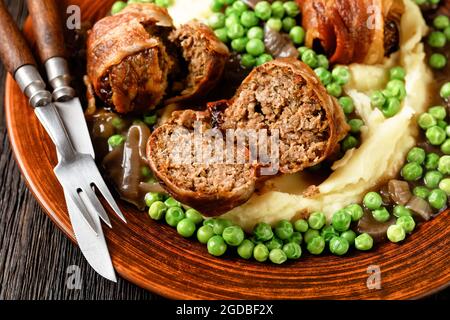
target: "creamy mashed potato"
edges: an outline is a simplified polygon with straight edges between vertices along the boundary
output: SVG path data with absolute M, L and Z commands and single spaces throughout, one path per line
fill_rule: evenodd
M 401 20 L 401 50 L 381 64 L 373 66 L 354 64 L 349 66 L 352 76 L 351 82 L 344 88 L 347 95 L 353 98 L 356 110 L 365 123 L 361 135 L 362 143 L 359 148 L 348 151 L 344 157 L 332 165 L 333 173 L 324 179 L 317 177 L 310 173 L 300 173 L 292 175 L 286 175 L 270 180 L 263 192 L 256 194 L 245 204 L 232 210 L 223 216 L 249 230 L 257 223 L 262 221 L 272 224 L 282 219 L 290 220 L 308 216 L 312 211 L 323 211 L 329 219 L 334 212 L 350 204 L 360 202 L 365 194 L 387 180 L 396 176 L 403 165 L 406 153 L 415 145 L 415 138 L 418 132 L 416 117 L 428 108 L 428 89 L 432 81 L 432 76 L 426 65 L 424 48 L 420 41 L 427 32 L 427 27 L 419 9 L 411 0 L 405 0 L 406 11 Z M 400 65 L 407 71 L 406 82 L 407 96 L 403 103 L 403 109 L 395 116 L 387 120 L 378 109 L 372 109 L 369 96 L 372 91 L 384 88 L 388 80 L 389 67 Z M 204 22 L 211 13 L 209 9 L 211 0 L 176 0 L 174 5 L 169 10 L 177 26 L 194 18 Z M 308 197 L 302 194 L 312 185 L 317 185 L 318 194 Z
M 318 194 L 308 197 L 301 194 L 309 187 L 310 174 L 303 173 L 277 178 L 272 182 L 273 190 L 260 194 L 256 194 L 245 204 L 223 215 L 249 231 L 256 223 L 263 221 L 272 224 L 282 219 L 290 220 L 308 216 L 312 211 L 323 211 L 329 219 L 334 212 L 350 204 L 360 202 L 365 194 L 387 180 L 395 177 L 403 165 L 406 154 L 415 144 L 415 138 L 418 132 L 416 117 L 428 108 L 428 89 L 432 82 L 432 76 L 425 62 L 424 46 L 419 42 L 427 32 L 427 27 L 419 9 L 411 0 L 405 0 L 406 10 L 401 22 L 401 48 L 399 52 L 387 59 L 383 65 L 371 66 L 355 64 L 349 66 L 353 79 L 345 88 L 345 92 L 354 99 L 356 109 L 366 125 L 362 130 L 362 143 L 359 148 L 348 151 L 344 157 L 333 165 L 334 172 L 324 181 L 317 186 Z M 403 103 L 403 109 L 395 116 L 387 120 L 378 109 L 372 109 L 369 96 L 371 91 L 385 87 L 388 77 L 388 69 L 395 65 L 401 65 L 407 71 L 406 82 L 407 96 Z

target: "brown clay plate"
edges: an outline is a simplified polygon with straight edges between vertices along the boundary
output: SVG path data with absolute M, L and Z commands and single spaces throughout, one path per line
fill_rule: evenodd
M 278 266 L 245 261 L 234 257 L 216 258 L 209 255 L 204 246 L 192 240 L 183 239 L 170 227 L 154 222 L 145 214 L 121 202 L 128 224 L 123 224 L 113 218 L 113 229 L 104 228 L 114 266 L 120 276 L 144 288 L 166 297 L 184 299 L 407 299 L 423 297 L 446 287 L 450 282 L 450 237 L 449 212 L 445 212 L 433 220 L 422 225 L 401 245 L 386 243 L 367 253 L 353 252 L 344 258 L 328 255 L 316 257 L 306 255 L 296 262 Z M 71 240 L 75 241 L 66 209 L 62 190 L 54 176 L 52 170 L 57 163 L 53 145 L 34 115 L 13 79 L 9 75 L 6 84 L 6 114 L 10 140 L 18 163 L 30 189 L 52 220 Z M 97 19 L 105 15 L 113 0 L 95 1 L 73 0 L 65 2 L 81 6 L 82 19 Z M 368 268 L 373 265 L 379 266 L 381 273 L 381 289 L 367 289 Z M 32 26 L 28 19 L 24 28 L 29 40 Z

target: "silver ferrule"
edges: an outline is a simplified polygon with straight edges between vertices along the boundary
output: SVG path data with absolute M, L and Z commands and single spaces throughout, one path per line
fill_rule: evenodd
M 64 58 L 58 57 L 53 57 L 46 61 L 45 66 L 49 82 L 53 89 L 53 97 L 55 101 L 66 101 L 72 99 L 75 95 L 75 91 L 70 85 L 71 80 L 68 63 Z
M 29 99 L 30 104 L 35 108 L 47 105 L 49 103 L 52 101 L 52 95 L 46 90 L 46 86 L 36 67 L 32 65 L 26 65 L 19 68 L 15 73 L 14 77 L 19 86 L 22 91 Z

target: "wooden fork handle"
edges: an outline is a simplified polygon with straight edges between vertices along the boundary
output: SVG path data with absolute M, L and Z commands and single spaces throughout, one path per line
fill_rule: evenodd
M 30 15 L 32 19 L 34 34 L 37 41 L 38 52 L 42 63 L 44 63 L 48 60 L 54 57 L 66 57 L 65 43 L 64 40 L 63 26 L 61 21 L 57 4 L 55 0 L 27 0 L 27 4 Z
M 7 71 L 14 76 L 16 71 L 21 67 L 25 65 L 37 65 L 25 39 L 10 14 L 3 0 L 0 0 L 0 57 L 4 64 Z

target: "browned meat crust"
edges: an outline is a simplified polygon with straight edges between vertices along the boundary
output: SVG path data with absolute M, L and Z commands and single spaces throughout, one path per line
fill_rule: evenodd
M 188 66 L 188 72 L 187 77 L 183 80 L 182 91 L 177 93 L 179 95 L 169 99 L 164 103 L 168 104 L 192 101 L 203 96 L 215 87 L 219 81 L 224 70 L 225 65 L 229 56 L 229 50 L 215 35 L 211 29 L 205 25 L 196 21 L 184 25 L 172 32 L 169 39 L 181 49 L 183 57 Z
M 201 161 L 196 161 L 195 147 L 199 147 L 193 143 L 194 135 L 194 125 L 196 121 L 201 124 L 201 132 L 212 129 L 210 116 L 208 112 L 197 112 L 190 110 L 174 112 L 170 121 L 153 132 L 148 142 L 147 150 L 150 167 L 161 182 L 163 187 L 179 201 L 196 209 L 208 216 L 220 215 L 246 202 L 254 192 L 256 179 L 256 168 L 249 164 L 228 164 L 223 161 L 214 161 L 207 163 L 211 157 L 205 156 Z M 216 140 L 201 139 L 203 150 L 209 147 L 214 150 Z M 182 159 L 175 156 L 181 152 L 183 153 Z M 213 151 L 212 156 L 218 156 Z
M 183 102 L 194 99 L 207 93 L 214 87 L 220 79 L 229 54 L 227 47 L 219 41 L 210 28 L 195 21 L 183 26 L 178 30 L 174 31 L 172 20 L 166 9 L 152 4 L 130 4 L 119 14 L 103 18 L 95 24 L 88 36 L 87 49 L 87 73 L 96 95 L 109 107 L 119 113 L 140 113 L 153 109 L 164 102 L 167 95 L 172 94 L 174 77 L 184 77 L 181 88 L 174 93 L 179 96 L 167 100 L 166 104 Z M 187 75 L 181 75 L 183 57 L 188 65 Z
M 297 0 L 302 10 L 302 24 L 306 31 L 306 45 L 325 52 L 329 57 L 332 63 L 348 64 L 353 62 L 370 64 L 381 63 L 382 59 L 398 49 L 400 18 L 404 11 L 404 5 L 402 0 Z
M 280 138 L 280 172 L 285 173 L 294 173 L 315 165 L 321 162 L 335 151 L 338 142 L 344 138 L 349 129 L 343 113 L 336 100 L 329 95 L 313 71 L 305 64 L 293 58 L 275 60 L 254 69 L 244 81 L 233 99 L 229 103 L 222 116 L 218 111 L 218 107 L 215 103 L 213 115 L 222 130 L 231 129 L 266 129 L 270 132 L 278 130 Z M 219 102 L 219 109 L 224 109 L 223 102 Z

